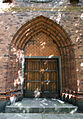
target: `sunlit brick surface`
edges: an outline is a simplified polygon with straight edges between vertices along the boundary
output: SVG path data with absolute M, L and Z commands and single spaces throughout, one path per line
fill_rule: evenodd
M 56 0 L 55 2 L 46 4 L 38 4 L 38 7 L 36 2 L 35 4 L 32 3 L 24 3 L 22 2 L 16 3 L 19 8 L 17 6 L 17 10 L 12 12 L 12 11 L 8 12 L 0 13 L 0 60 L 0 92 L 5 92 L 8 90 L 12 90 L 16 89 L 21 88 L 19 77 L 21 77 L 19 72 L 23 73 L 22 72 L 22 59 L 21 57 L 25 55 L 28 56 L 46 56 L 50 55 L 61 56 L 62 76 L 63 88 L 75 90 L 79 92 L 83 92 L 83 64 L 82 66 L 83 60 L 83 18 L 82 7 L 81 10 L 79 5 L 78 8 L 74 6 L 70 6 L 68 11 L 66 11 L 66 7 L 63 2 L 63 5 L 65 9 L 64 10 L 62 9 L 60 3 L 59 9 L 56 9 L 57 3 L 56 5 Z M 26 6 L 30 8 L 32 9 L 29 11 L 24 10 L 24 9 L 20 12 L 16 11 L 22 7 L 22 6 L 25 7 Z M 40 42 L 38 38 L 39 38 L 46 43 L 45 45 L 41 43 L 38 42 Z M 36 11 L 35 7 L 38 8 L 39 11 Z M 44 16 L 44 18 L 39 16 L 42 15 Z M 23 54 L 18 52 L 23 51 Z M 32 43 L 32 46 L 30 42 L 34 40 Z M 49 11 L 48 7 L 49 7 L 51 11 Z M 47 18 L 51 19 L 52 20 L 48 20 Z M 34 20 L 37 16 L 38 18 Z M 51 43 L 52 45 L 54 47 L 51 47 Z M 82 3 L 79 4 L 82 6 Z M 40 38 L 40 34 L 42 34 L 41 36 Z M 48 48 L 48 44 L 50 45 Z M 40 32 L 43 31 L 44 33 Z M 46 7 L 45 8 L 45 9 L 42 8 Z M 47 9 L 46 10 L 46 11 L 43 10 Z M 58 23 L 59 25 L 56 24 Z M 54 40 L 55 42 L 52 41 Z M 29 46 L 27 45 L 30 44 Z
M 6 85 L 6 87 L 7 91 L 9 89 L 16 89 L 21 88 L 22 72 L 22 57 L 25 56 L 61 56 L 61 63 L 62 77 L 62 81 L 63 89 L 65 88 L 69 89 L 76 90 L 76 78 L 75 71 L 76 73 L 75 66 L 75 58 L 73 46 L 71 41 L 66 32 L 62 27 L 52 20 L 48 18 L 41 15 L 33 19 L 28 22 L 25 23 L 18 31 L 14 36 L 11 44 L 11 48 L 9 53 L 10 61 L 9 59 L 8 70 L 8 77 Z M 7 85 L 7 84 L 11 83 L 9 84 L 11 85 Z

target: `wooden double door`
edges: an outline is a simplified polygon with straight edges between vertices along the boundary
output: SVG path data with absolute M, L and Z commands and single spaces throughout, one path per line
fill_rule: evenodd
M 58 97 L 59 91 L 59 75 L 58 71 L 59 73 L 58 68 L 58 59 L 44 59 L 40 58 L 42 59 L 25 59 L 25 72 L 24 70 L 25 74 L 24 72 L 25 77 L 24 84 L 24 97 L 34 97 L 38 95 L 38 97 L 53 98 L 51 97 L 55 98 Z

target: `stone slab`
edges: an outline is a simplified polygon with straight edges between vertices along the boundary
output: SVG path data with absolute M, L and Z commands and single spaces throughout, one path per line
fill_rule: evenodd
M 8 113 L 70 113 L 75 112 L 77 111 L 77 107 L 72 105 L 73 104 L 69 104 L 57 99 L 53 99 L 39 98 L 34 98 L 28 99 L 30 98 L 24 98 L 23 100 L 10 105 L 7 105 L 5 109 L 5 112 Z

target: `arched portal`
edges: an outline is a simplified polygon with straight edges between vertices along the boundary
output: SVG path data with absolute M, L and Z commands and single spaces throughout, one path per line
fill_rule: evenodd
M 16 88 L 21 88 L 22 84 L 24 83 L 23 89 L 24 89 L 26 93 L 26 89 L 34 92 L 38 87 L 42 90 L 49 92 L 50 89 L 51 92 L 55 91 L 60 93 L 60 92 L 63 87 L 63 89 L 67 89 L 76 90 L 76 82 L 75 69 L 74 52 L 73 48 L 72 43 L 68 35 L 62 27 L 55 22 L 50 19 L 43 16 L 38 16 L 40 17 L 37 17 L 24 24 L 17 32 L 14 36 L 12 42 L 11 41 L 10 54 L 9 73 L 8 75 L 12 82 L 13 82 L 13 86 L 11 82 L 11 87 Z M 38 83 L 38 80 L 40 80 L 40 83 Z M 61 66 L 60 63 L 60 58 L 61 60 Z M 40 77 L 43 77 L 43 82 L 42 81 L 42 78 Z M 48 84 L 49 83 L 48 87 L 46 84 L 47 83 Z M 42 84 L 44 82 L 43 86 L 42 88 Z M 61 84 L 60 85 L 61 81 L 63 83 Z M 61 88 L 61 85 L 62 85 L 62 88 Z M 26 80 L 29 79 L 31 80 Z M 54 84 L 53 82 L 54 80 Z

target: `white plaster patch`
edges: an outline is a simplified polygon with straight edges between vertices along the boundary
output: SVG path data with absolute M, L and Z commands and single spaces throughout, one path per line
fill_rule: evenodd
M 80 37 L 82 35 L 80 32 Z
M 78 30 L 76 30 L 76 33 L 78 33 Z
M 0 0 L 0 13 L 3 13 L 8 10 L 6 9 L 10 9 L 9 8 L 14 6 L 13 3 L 9 4 L 10 3 L 2 3 L 2 1 Z
M 77 81 L 77 86 L 79 86 L 80 85 L 80 81 L 78 79 Z
M 83 67 L 83 63 L 81 63 L 80 66 Z
M 61 19 L 61 13 L 59 11 L 57 18 L 56 19 L 57 23 L 59 23 Z
M 55 16 L 50 16 L 50 19 L 53 19 L 54 17 Z
M 81 19 L 82 21 L 83 19 L 83 12 L 80 17 Z
M 78 72 L 79 70 L 77 67 L 76 71 Z
M 13 48 L 13 51 L 16 52 L 16 48 Z
M 79 37 L 77 37 L 76 40 L 77 43 L 79 41 Z
M 77 24 L 76 22 L 75 26 L 79 25 Z
M 17 12 L 13 11 L 12 14 L 16 13 Z
M 80 90 L 80 88 L 78 88 L 78 93 Z

